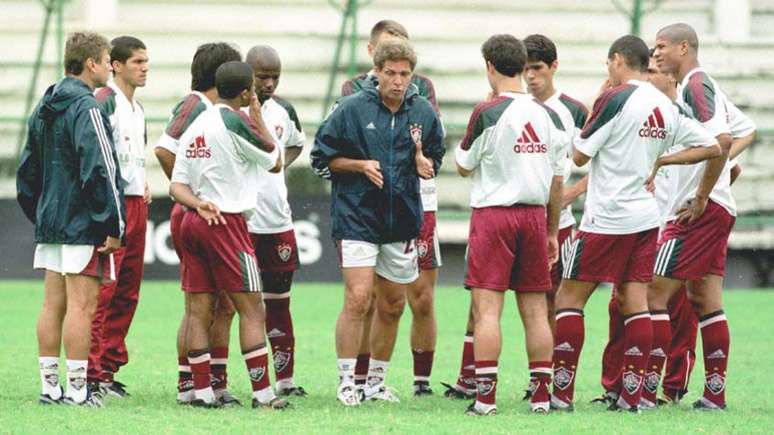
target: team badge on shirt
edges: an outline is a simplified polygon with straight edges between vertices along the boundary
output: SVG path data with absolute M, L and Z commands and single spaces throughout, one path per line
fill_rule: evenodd
M 415 144 L 420 144 L 422 139 L 422 125 L 414 123 L 410 125 L 410 133 L 411 137 Z
M 283 126 L 278 124 L 279 125 L 275 125 L 275 131 L 277 138 L 282 138 L 283 132 L 284 134 L 284 130 Z
M 635 394 L 640 387 L 642 383 L 643 377 L 630 370 L 623 373 L 622 379 L 622 383 L 625 390 L 631 395 Z
M 277 252 L 279 257 L 283 262 L 287 262 L 290 258 L 292 253 L 292 248 L 289 244 L 285 243 L 281 244 L 277 247 Z

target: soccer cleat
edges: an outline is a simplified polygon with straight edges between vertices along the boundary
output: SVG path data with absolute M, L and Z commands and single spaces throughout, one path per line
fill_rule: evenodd
M 40 394 L 38 404 L 41 405 L 57 405 L 62 404 L 64 397 L 64 392 L 63 387 L 59 386 L 60 392 L 59 398 L 54 399 L 48 394 Z
M 350 384 L 343 384 L 338 387 L 337 394 L 337 399 L 345 406 L 359 406 L 361 403 L 362 394 L 362 390 L 354 385 Z
M 612 403 L 607 409 L 608 411 L 619 412 L 628 412 L 636 414 L 640 413 L 639 407 L 635 406 L 631 406 L 626 403 L 623 399 L 619 398 L 619 399 Z
M 90 394 L 94 396 L 101 401 L 105 401 L 104 400 L 108 393 L 106 389 L 98 382 L 92 382 L 87 385 Z
M 207 402 L 202 399 L 195 399 L 187 404 L 193 407 L 199 408 L 212 409 L 218 409 L 223 406 L 220 401 L 216 400 L 213 402 Z
M 287 397 L 291 396 L 302 397 L 309 395 L 302 387 L 294 385 L 295 386 L 284 388 L 277 388 L 277 396 L 283 396 Z
M 574 412 L 574 405 L 571 403 L 567 403 L 560 399 L 559 399 L 552 395 L 550 401 L 550 409 L 555 411 L 566 412 L 570 413 Z
M 394 403 L 399 403 L 400 401 L 395 392 L 392 388 L 388 388 L 383 384 L 381 384 L 373 387 L 367 386 L 363 389 L 363 400 L 370 401 L 384 401 Z
M 532 403 L 530 404 L 531 412 L 537 414 L 548 414 L 550 410 L 550 402 L 535 402 L 537 403 Z
M 470 400 L 476 398 L 476 394 L 475 390 L 465 391 L 455 385 L 455 386 L 442 382 L 441 383 L 446 389 L 443 394 L 446 398 L 458 400 Z
M 63 397 L 60 403 L 70 406 L 78 406 L 96 408 L 100 408 L 105 407 L 101 399 L 94 395 L 89 391 L 87 395 L 86 399 L 81 402 L 75 402 L 72 398 L 68 397 Z
M 425 396 L 429 396 L 433 395 L 433 391 L 429 385 L 424 383 L 422 384 L 414 384 L 413 387 L 414 392 L 414 396 L 418 397 Z
M 236 397 L 230 393 L 226 388 L 215 393 L 217 399 L 223 407 L 241 407 L 242 405 L 241 401 Z
M 641 397 L 639 405 L 639 409 L 643 411 L 649 411 L 654 410 L 658 407 L 658 403 L 654 403 L 646 399 L 642 398 Z
M 613 403 L 618 399 L 618 393 L 608 391 L 590 401 L 591 404 L 602 404 L 608 406 Z
M 291 406 L 287 399 L 275 397 L 267 402 L 261 402 L 257 399 L 253 397 L 252 404 L 252 408 L 263 408 L 275 410 L 285 410 L 290 408 Z
M 190 405 L 193 400 L 195 400 L 195 393 L 193 389 L 185 391 L 181 391 L 177 393 L 177 405 Z
M 703 397 L 698 400 L 692 404 L 693 409 L 700 411 L 726 411 L 726 404 L 718 405 Z
M 105 396 L 108 396 L 120 398 L 130 397 L 131 396 L 126 390 L 126 385 L 120 382 L 116 381 L 106 383 L 101 381 L 100 386 L 106 392 Z
M 672 404 L 677 405 L 687 393 L 687 390 L 682 390 L 664 389 L 662 397 L 658 398 L 658 405 Z
M 497 414 L 497 410 L 496 405 L 491 405 L 483 407 L 476 406 L 479 402 L 475 401 L 469 405 L 465 412 L 465 415 L 472 416 L 491 416 Z

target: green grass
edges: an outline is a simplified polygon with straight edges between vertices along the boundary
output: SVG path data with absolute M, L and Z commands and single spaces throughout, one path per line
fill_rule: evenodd
M 310 433 L 503 433 L 543 431 L 550 433 L 771 433 L 774 429 L 774 391 L 770 369 L 774 368 L 774 348 L 770 316 L 774 300 L 773 291 L 730 291 L 724 296 L 733 336 L 729 373 L 728 413 L 696 413 L 688 405 L 702 391 L 701 361 L 697 367 L 686 403 L 641 415 L 610 413 L 587 403 L 599 393 L 600 355 L 606 339 L 606 307 L 609 291 L 597 291 L 586 310 L 586 339 L 577 386 L 577 411 L 572 415 L 555 414 L 540 416 L 528 414 L 528 406 L 520 400 L 527 378 L 522 331 L 513 299 L 509 300 L 503 316 L 504 342 L 498 389 L 498 416 L 484 420 L 462 415 L 467 403 L 452 401 L 439 397 L 415 399 L 411 396 L 411 360 L 407 336 L 411 313 L 406 312 L 387 382 L 398 390 L 402 404 L 369 403 L 357 409 L 345 409 L 335 401 L 336 375 L 333 326 L 342 301 L 339 285 L 297 285 L 293 291 L 293 309 L 297 339 L 296 379 L 311 395 L 294 401 L 294 410 L 282 413 L 249 409 L 203 410 L 178 407 L 175 403 L 176 365 L 174 339 L 182 308 L 182 295 L 174 282 L 148 282 L 143 285 L 140 304 L 128 341 L 131 359 L 118 378 L 130 388 L 132 398 L 109 400 L 104 410 L 36 406 L 39 387 L 35 325 L 42 296 L 42 282 L 4 282 L 0 282 L 0 380 L 0 433 L 40 433 L 44 431 L 96 433 L 243 433 L 247 432 Z M 432 383 L 438 394 L 442 391 L 439 381 L 453 381 L 457 373 L 469 294 L 461 289 L 446 287 L 437 290 L 438 342 Z M 229 368 L 231 390 L 248 403 L 250 389 L 234 332 Z

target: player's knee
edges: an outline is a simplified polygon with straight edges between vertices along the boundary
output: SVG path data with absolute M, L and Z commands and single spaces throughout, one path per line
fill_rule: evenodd
M 405 297 L 387 297 L 379 301 L 378 308 L 380 312 L 380 316 L 386 316 L 386 317 L 394 320 L 399 319 L 402 315 L 404 311 L 406 302 L 405 301 Z
M 409 298 L 409 302 L 412 313 L 414 317 L 426 317 L 430 316 L 433 312 L 433 308 L 434 302 L 432 294 L 429 292 L 423 292 L 425 293 L 416 294 L 412 297 Z
M 364 318 L 368 315 L 370 307 L 370 297 L 368 293 L 363 291 L 350 291 L 345 294 L 344 310 L 351 316 L 357 318 Z

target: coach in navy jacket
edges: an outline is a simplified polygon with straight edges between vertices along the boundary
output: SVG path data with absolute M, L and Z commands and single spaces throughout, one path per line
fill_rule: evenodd
M 408 86 L 402 104 L 394 114 L 382 102 L 375 77 L 365 83 L 362 90 L 353 95 L 340 99 L 318 130 L 311 155 L 312 165 L 317 174 L 332 181 L 332 201 L 331 212 L 333 224 L 332 236 L 336 240 L 358 240 L 379 244 L 409 240 L 417 237 L 421 228 L 423 212 L 420 195 L 417 168 L 415 161 L 416 143 L 420 140 L 422 154 L 432 160 L 434 173 L 438 173 L 445 150 L 443 143 L 443 127 L 430 102 L 418 94 L 415 84 Z M 361 173 L 331 173 L 327 164 L 337 156 L 360 160 L 375 160 L 379 162 L 384 184 L 381 189 Z

